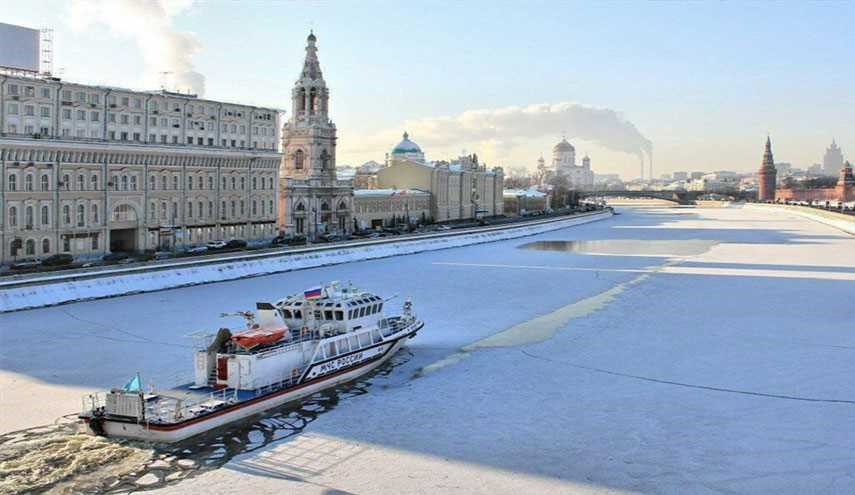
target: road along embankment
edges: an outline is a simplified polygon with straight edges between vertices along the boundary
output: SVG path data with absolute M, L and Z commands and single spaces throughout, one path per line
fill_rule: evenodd
M 776 210 L 783 213 L 790 213 L 822 223 L 836 228 L 854 236 L 855 234 L 855 216 L 796 205 L 761 204 L 747 203 L 745 207 L 769 210 Z
M 78 301 L 162 290 L 185 286 L 217 282 L 330 265 L 424 252 L 523 237 L 609 218 L 612 214 L 608 211 L 599 212 L 493 227 L 484 227 L 412 236 L 405 239 L 374 240 L 353 242 L 341 245 L 328 245 L 278 252 L 258 253 L 224 259 L 185 260 L 156 265 L 109 269 L 79 274 L 56 275 L 0 282 L 0 313 Z

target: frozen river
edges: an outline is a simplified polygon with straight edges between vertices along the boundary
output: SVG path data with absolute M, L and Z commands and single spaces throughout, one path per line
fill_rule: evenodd
M 627 208 L 611 219 L 521 239 L 0 315 L 0 430 L 7 432 L 50 422 L 79 408 L 81 392 L 120 385 L 138 370 L 146 381 L 165 384 L 171 375 L 191 370 L 189 332 L 221 327 L 220 312 L 242 309 L 331 280 L 347 281 L 384 295 L 411 296 L 426 326 L 393 367 L 304 411 L 294 434 L 280 441 L 256 441 L 250 453 L 221 446 L 231 461 L 184 481 L 158 485 L 166 493 L 209 492 L 300 493 L 458 492 L 838 493 L 855 491 L 855 257 L 855 237 L 788 213 L 741 208 Z

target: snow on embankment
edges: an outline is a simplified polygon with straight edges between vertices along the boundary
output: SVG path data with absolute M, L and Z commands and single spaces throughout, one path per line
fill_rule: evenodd
M 795 214 L 836 228 L 852 235 L 855 235 L 855 217 L 849 215 L 795 205 L 759 204 L 747 204 L 746 207 L 759 208 L 767 210 L 776 210 Z
M 54 305 L 69 302 L 161 290 L 191 285 L 210 283 L 295 270 L 451 248 L 522 237 L 600 220 L 611 216 L 611 212 L 599 212 L 564 219 L 537 221 L 518 226 L 505 226 L 480 229 L 463 233 L 453 231 L 440 234 L 429 234 L 410 239 L 370 241 L 341 246 L 326 246 L 279 254 L 248 255 L 239 259 L 175 263 L 146 268 L 108 270 L 103 273 L 52 277 L 48 280 L 12 283 L 0 288 L 0 312 L 5 312 Z

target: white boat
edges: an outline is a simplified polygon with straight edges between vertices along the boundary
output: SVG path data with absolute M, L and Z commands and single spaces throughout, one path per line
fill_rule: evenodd
M 235 313 L 246 319 L 246 329 L 236 332 L 223 328 L 215 335 L 203 335 L 206 347 L 195 350 L 194 381 L 165 390 L 144 389 L 138 376 L 123 388 L 84 397 L 84 410 L 79 416 L 94 433 L 111 437 L 122 437 L 157 442 L 175 442 L 310 395 L 327 388 L 356 379 L 383 364 L 424 326 L 414 313 L 410 300 L 405 301 L 401 315 L 384 316 L 384 306 L 387 301 L 371 293 L 333 283 L 282 299 L 274 304 L 258 302 L 256 312 Z

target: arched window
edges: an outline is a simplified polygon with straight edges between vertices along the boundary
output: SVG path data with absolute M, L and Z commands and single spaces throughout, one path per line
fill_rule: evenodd
M 11 241 L 10 246 L 10 254 L 14 257 L 18 255 L 18 251 L 22 248 L 22 240 L 20 239 L 15 239 Z
M 304 153 L 303 151 L 298 149 L 295 153 L 294 163 L 295 169 L 300 170 L 302 170 L 304 165 Z
M 97 191 L 98 189 L 98 174 L 96 173 L 90 177 L 91 190 L 93 190 Z
M 203 190 L 203 178 L 202 176 L 198 176 L 197 179 L 197 188 L 201 190 L 202 188 Z
M 70 176 L 66 174 L 62 176 L 62 180 L 64 188 L 66 191 L 70 190 Z
M 174 190 L 178 190 L 179 188 L 179 178 L 176 174 L 174 177 L 173 175 L 173 188 Z
M 311 88 L 310 92 L 309 105 L 309 111 L 312 115 L 317 112 L 317 92 L 316 88 Z
M 338 206 L 338 210 L 347 210 L 347 206 L 345 202 L 343 201 L 341 202 L 340 202 Z
M 327 151 L 327 150 L 324 149 L 321 154 L 321 169 L 324 170 L 328 170 L 330 166 L 330 156 Z
M 328 203 L 324 202 L 321 205 L 321 211 L 329 211 L 330 208 L 329 207 Z
M 33 228 L 34 220 L 34 211 L 32 206 L 27 206 L 25 210 L 25 222 L 26 228 L 31 229 Z
M 305 111 L 306 109 L 306 93 L 305 88 L 301 88 L 299 93 L 298 110 L 299 111 Z
M 49 208 L 46 204 L 41 207 L 41 224 L 44 225 L 49 225 Z
M 252 180 L 252 189 L 255 190 L 257 189 L 257 177 L 253 177 Z
M 77 226 L 82 228 L 85 224 L 85 209 L 84 205 L 78 205 L 77 208 Z
M 156 190 L 156 177 L 154 176 L 150 176 L 149 185 L 149 189 L 152 190 Z
M 200 218 L 204 217 L 203 201 L 198 201 L 197 203 L 197 207 L 198 215 Z
M 7 180 L 8 186 L 8 191 L 12 191 L 12 192 L 16 191 L 16 179 L 17 179 L 16 175 L 12 174 L 11 173 L 8 177 L 8 182 Z
M 161 177 L 161 189 L 163 190 L 167 190 L 168 182 L 167 176 L 165 175 Z
M 98 205 L 96 204 L 92 204 L 91 206 L 92 218 L 93 224 L 96 225 L 99 223 L 99 218 Z
M 35 241 L 32 239 L 28 239 L 26 242 L 26 255 L 35 255 Z
M 208 179 L 208 189 L 213 190 L 214 188 L 214 178 L 211 176 L 209 176 Z
M 80 174 L 77 177 L 77 190 L 85 190 L 85 179 L 84 175 Z
M 40 187 L 41 191 L 48 191 L 49 189 L 49 177 L 47 174 L 43 174 L 40 179 Z
M 194 177 L 190 176 L 187 181 L 187 186 L 188 190 L 192 190 L 193 188 L 193 178 Z
M 231 177 L 231 189 L 234 190 L 236 189 L 236 179 L 235 177 Z
M 43 239 L 42 244 L 42 250 L 43 254 L 48 254 L 50 251 L 50 243 L 49 239 Z
M 33 191 L 34 185 L 34 179 L 32 174 L 27 174 L 25 178 L 25 190 L 28 191 Z
M 64 205 L 63 208 L 63 220 L 66 225 L 70 224 L 71 222 L 70 206 L 68 205 Z
M 301 203 L 300 203 L 296 206 L 295 210 L 301 212 L 305 211 L 305 208 L 303 204 Z
M 241 177 L 240 182 L 241 186 L 241 190 L 245 190 L 246 188 L 246 179 L 245 177 Z
M 9 226 L 14 227 L 16 227 L 18 222 L 17 221 L 17 209 L 15 206 L 11 206 L 10 208 L 9 206 Z

